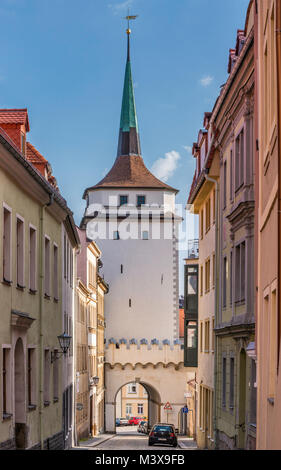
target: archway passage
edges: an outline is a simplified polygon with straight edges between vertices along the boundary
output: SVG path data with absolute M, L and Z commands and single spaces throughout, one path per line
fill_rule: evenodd
M 115 398 L 115 432 L 119 434 L 136 434 L 139 421 L 146 421 L 148 425 L 148 428 L 160 420 L 160 411 L 161 403 L 160 396 L 156 389 L 149 384 L 141 382 L 131 382 L 123 385 L 117 391 Z
M 26 422 L 25 399 L 25 377 L 24 356 L 24 352 L 23 343 L 21 338 L 19 338 L 16 343 L 14 355 L 14 378 L 15 400 L 15 432 L 16 446 L 18 449 L 22 449 L 26 447 Z

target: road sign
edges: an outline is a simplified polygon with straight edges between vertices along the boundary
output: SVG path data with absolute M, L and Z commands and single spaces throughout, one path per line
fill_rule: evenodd
M 182 411 L 184 412 L 182 413 L 188 413 L 189 411 L 188 407 L 184 406 L 186 407 L 183 407 Z
M 172 406 L 171 406 L 170 402 L 167 402 L 164 407 L 164 410 L 172 410 Z

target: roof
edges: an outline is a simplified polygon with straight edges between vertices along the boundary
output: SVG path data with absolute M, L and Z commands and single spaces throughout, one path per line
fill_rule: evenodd
M 158 189 L 167 190 L 175 192 L 179 192 L 178 191 L 155 177 L 146 167 L 141 156 L 132 155 L 118 156 L 112 168 L 106 176 L 97 184 L 85 190 L 84 198 L 87 190 L 107 188 L 135 188 Z
M 141 153 L 138 129 L 136 109 L 131 69 L 130 54 L 130 36 L 128 33 L 127 57 L 123 93 L 121 114 L 117 157 L 111 169 L 103 179 L 97 184 L 86 189 L 83 196 L 85 198 L 87 191 L 92 190 L 106 188 L 135 188 L 167 190 L 172 191 L 177 193 L 178 191 L 155 177 L 147 168 L 144 163 Z
M 30 142 L 27 142 L 26 147 L 26 159 L 32 163 L 38 163 L 47 164 L 48 162 L 39 152 Z
M 26 125 L 26 128 L 29 133 L 29 129 L 30 131 L 28 116 L 27 108 L 23 108 L 25 109 L 0 109 L 0 125 L 3 124 L 17 124 Z

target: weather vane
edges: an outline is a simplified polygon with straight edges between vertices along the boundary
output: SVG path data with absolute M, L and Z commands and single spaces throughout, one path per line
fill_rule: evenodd
M 130 22 L 131 20 L 135 20 L 138 16 L 139 15 L 129 15 L 129 11 L 128 10 L 128 15 L 125 17 L 123 18 L 126 19 L 128 23 L 127 34 L 129 35 L 131 32 L 130 26 Z

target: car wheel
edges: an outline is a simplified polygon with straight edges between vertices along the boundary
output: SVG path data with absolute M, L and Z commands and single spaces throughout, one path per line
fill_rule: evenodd
M 154 445 L 149 441 L 148 444 L 150 446 Z
M 177 447 L 177 443 L 175 443 L 174 442 L 173 447 Z

